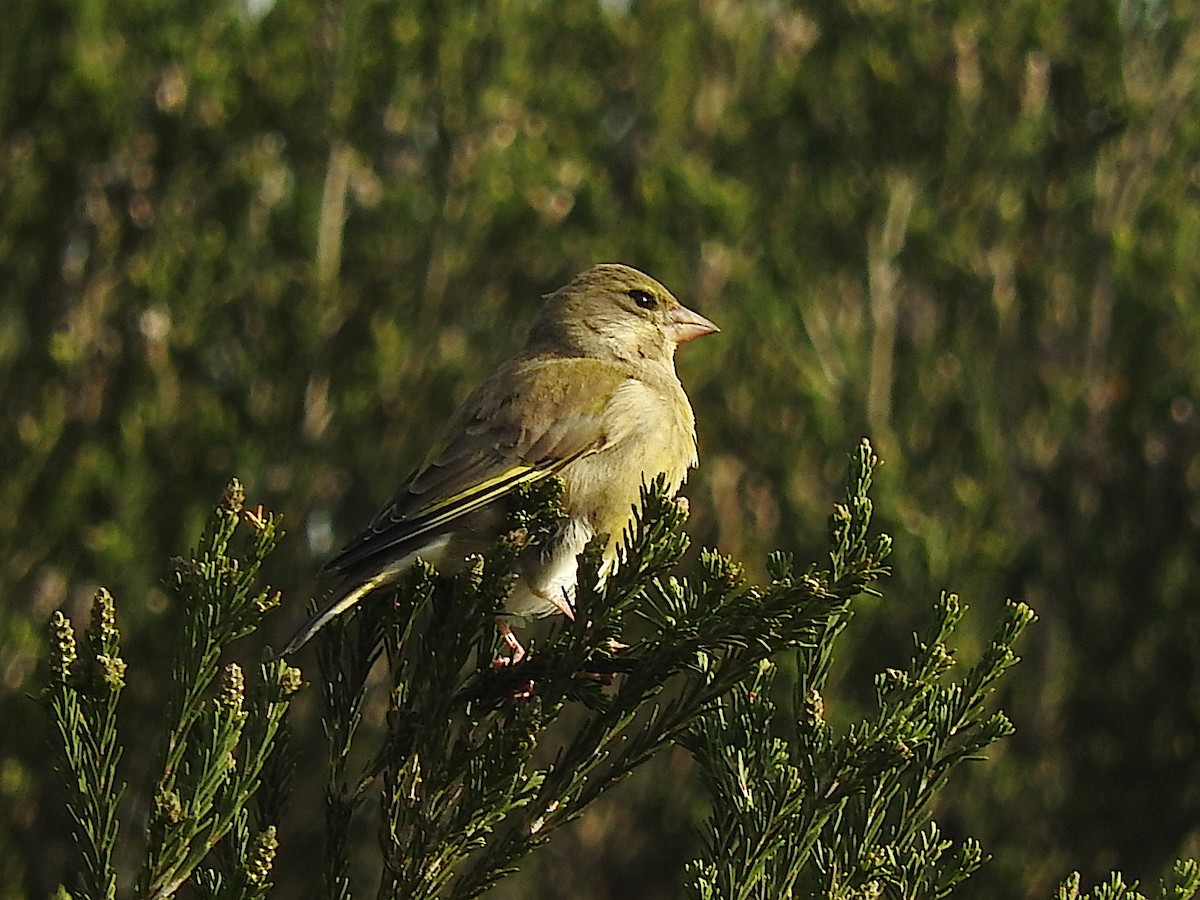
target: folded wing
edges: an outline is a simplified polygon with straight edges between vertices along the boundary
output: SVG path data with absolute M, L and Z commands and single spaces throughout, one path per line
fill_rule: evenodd
M 479 510 L 523 484 L 536 482 L 557 472 L 575 460 L 608 447 L 617 438 L 606 424 L 606 409 L 616 389 L 630 378 L 622 368 L 595 360 L 546 358 L 510 362 L 465 400 L 448 425 L 440 451 L 412 475 L 365 529 L 324 565 L 323 571 L 369 573 L 432 544 L 464 517 Z

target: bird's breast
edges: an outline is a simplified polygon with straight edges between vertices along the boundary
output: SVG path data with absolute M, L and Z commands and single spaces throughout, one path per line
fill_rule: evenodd
M 565 490 L 564 502 L 570 514 L 583 517 L 595 533 L 608 533 L 611 538 L 608 555 L 613 557 L 635 508 L 639 507 L 641 487 L 663 474 L 666 478 L 668 490 L 673 493 L 680 487 L 697 458 L 693 415 L 682 388 L 674 378 L 666 385 L 650 385 L 639 380 L 631 379 L 615 391 L 607 409 L 605 443 L 599 452 L 580 458 L 563 471 Z

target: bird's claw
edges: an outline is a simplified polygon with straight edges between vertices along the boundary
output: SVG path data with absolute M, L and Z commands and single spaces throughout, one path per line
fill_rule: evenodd
M 500 668 L 518 664 L 526 657 L 527 652 L 521 644 L 506 621 L 497 618 L 497 628 L 503 640 L 509 651 L 510 656 L 498 658 L 492 662 L 493 668 Z

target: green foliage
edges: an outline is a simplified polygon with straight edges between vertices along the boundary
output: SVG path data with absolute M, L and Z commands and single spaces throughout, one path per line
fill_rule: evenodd
M 324 897 L 352 897 L 355 817 L 368 802 L 377 804 L 381 897 L 481 897 L 611 788 L 673 743 L 690 750 L 713 802 L 702 856 L 690 868 L 691 895 L 702 898 L 950 896 L 986 859 L 978 842 L 945 840 L 930 813 L 952 771 L 1013 731 L 1005 715 L 984 708 L 998 681 L 1017 660 L 1012 646 L 1035 614 L 1017 603 L 978 662 L 955 680 L 949 640 L 965 611 L 954 595 L 942 595 L 906 669 L 889 669 L 876 679 L 878 714 L 839 733 L 826 721 L 824 694 L 836 643 L 851 621 L 854 600 L 876 591 L 892 542 L 871 534 L 873 451 L 865 438 L 850 459 L 845 498 L 830 517 L 828 565 L 797 573 L 789 556 L 774 554 L 769 585 L 754 586 L 730 558 L 704 553 L 694 580 L 675 575 L 688 548 L 685 504 L 667 496 L 662 481 L 646 487 L 616 573 L 601 579 L 602 545 L 596 540 L 581 554 L 576 616 L 551 632 L 533 655 L 496 659 L 500 643 L 492 623 L 514 581 L 514 564 L 530 540 L 546 539 L 562 516 L 557 484 L 518 494 L 495 550 L 450 577 L 419 563 L 388 606 L 374 597 L 318 637 L 329 755 Z M 244 506 L 244 492 L 236 480 L 226 491 L 191 560 L 175 559 L 173 585 L 182 616 L 144 859 L 133 896 L 158 899 L 176 896 L 186 883 L 208 900 L 261 900 L 268 896 L 290 776 L 284 719 L 301 673 L 278 659 L 263 663 L 253 697 L 237 662 L 218 663 L 234 642 L 255 632 L 279 596 L 259 581 L 259 569 L 276 544 L 276 517 Z M 50 622 L 49 684 L 42 696 L 52 717 L 83 896 L 116 898 L 120 744 L 116 707 L 126 676 L 111 594 L 96 594 L 82 660 L 69 620 L 58 611 Z M 386 725 L 378 748 L 363 756 L 364 716 L 381 647 L 386 661 Z M 775 706 L 775 660 L 783 653 L 793 658 L 797 675 L 787 716 Z M 1200 885 L 1200 869 L 1181 861 L 1161 897 L 1191 897 Z M 1114 874 L 1096 900 L 1141 899 Z M 1062 900 L 1079 897 L 1077 873 L 1059 889 Z M 642 626 L 634 644 L 621 642 L 634 619 Z M 250 534 L 233 546 L 242 524 Z
M 932 803 L 954 769 L 1013 731 L 1003 713 L 988 714 L 983 707 L 997 680 L 1016 660 L 1011 646 L 1035 616 L 1026 606 L 1012 604 L 1005 624 L 984 657 L 957 682 L 943 683 L 955 662 L 945 643 L 964 613 L 955 596 L 944 594 L 935 608 L 933 632 L 917 642 L 917 652 L 906 670 L 891 669 L 877 677 L 879 714 L 836 735 L 824 718 L 823 681 L 812 665 L 818 656 L 828 658 L 839 628 L 829 628 L 822 643 L 797 650 L 800 679 L 781 738 L 775 731 L 782 723 L 772 700 L 775 666 L 764 660 L 755 678 L 740 685 L 688 732 L 685 742 L 697 757 L 714 803 L 703 859 L 694 865 L 695 896 L 705 898 L 905 896 L 938 898 L 948 896 L 986 860 L 977 841 L 968 840 L 955 848 L 929 819 Z M 837 617 L 848 619 L 850 608 L 842 608 Z
M 956 661 L 947 643 L 965 610 L 954 595 L 941 595 L 929 633 L 916 639 L 915 655 L 907 669 L 890 669 L 876 678 L 878 715 L 836 734 L 825 718 L 823 697 L 835 643 L 853 615 L 849 605 L 834 610 L 821 627 L 817 639 L 796 649 L 796 683 L 785 722 L 773 703 L 775 666 L 765 659 L 753 679 L 744 681 L 690 729 L 683 741 L 696 756 L 714 804 L 702 859 L 693 864 L 693 895 L 702 898 L 906 896 L 946 897 L 985 861 L 979 843 L 970 839 L 955 848 L 929 819 L 932 802 L 956 767 L 1013 731 L 1004 713 L 989 714 L 984 707 L 998 680 L 1017 660 L 1011 647 L 1035 614 L 1022 604 L 1011 604 L 1005 623 L 981 659 L 957 681 L 945 682 Z M 846 503 L 838 506 L 832 520 L 832 570 L 847 571 L 862 565 L 870 506 L 871 460 L 866 442 L 850 471 Z
M 1080 875 L 1074 872 L 1059 888 L 1056 896 L 1057 900 L 1147 900 L 1146 896 L 1137 891 L 1137 882 L 1127 885 L 1120 873 L 1113 873 L 1106 883 L 1087 893 L 1080 893 Z M 1175 863 L 1170 878 L 1161 883 L 1158 893 L 1153 896 L 1158 900 L 1189 900 L 1200 892 L 1200 864 L 1193 860 L 1180 860 Z
M 385 614 L 370 608 L 333 627 L 320 655 L 330 712 L 326 725 L 335 775 L 329 794 L 333 853 L 326 884 L 327 897 L 347 896 L 349 822 L 374 779 L 381 782 L 382 896 L 473 897 L 487 890 L 594 801 L 667 746 L 691 733 L 717 702 L 782 650 L 800 647 L 825 655 L 833 624 L 844 619 L 852 599 L 869 590 L 882 573 L 890 542 L 869 536 L 871 505 L 866 493 L 875 459 L 865 440 L 853 458 L 846 501 L 831 519 L 831 565 L 799 575 L 780 559 L 776 578 L 764 588 L 749 584 L 734 561 L 710 552 L 701 556 L 699 577 L 688 581 L 674 574 L 690 543 L 682 531 L 687 512 L 656 485 L 644 491 L 641 514 L 625 539 L 622 566 L 602 584 L 598 543 L 583 553 L 575 619 L 555 630 L 525 661 L 496 660 L 498 644 L 491 621 L 511 584 L 512 568 L 534 522 L 554 520 L 553 497 L 521 498 L 511 520 L 514 525 L 494 551 L 452 578 L 419 568 Z M 351 745 L 359 729 L 372 647 L 383 638 L 389 674 L 387 730 L 382 745 L 356 781 L 346 778 Z M 545 755 L 547 745 L 557 748 L 548 762 L 533 764 L 535 746 Z M 622 643 L 634 619 L 639 623 L 636 643 Z M 541 512 L 531 515 L 526 504 L 540 501 Z
M 73 824 L 72 838 L 80 858 L 79 883 L 84 896 L 114 900 L 118 882 L 111 858 L 118 834 L 117 806 L 126 787 L 117 780 L 116 768 L 122 754 L 116 731 L 117 704 L 125 681 L 125 664 L 120 655 L 120 636 L 116 627 L 113 598 L 102 588 L 95 596 L 82 657 L 77 654 L 75 635 L 69 620 L 60 612 L 53 614 L 50 625 L 50 660 L 51 680 L 42 697 L 57 728 L 56 745 L 67 807 Z
M 261 665 L 256 686 L 248 693 L 242 667 L 234 661 L 218 666 L 231 644 L 257 630 L 264 615 L 278 604 L 278 593 L 259 585 L 258 569 L 276 544 L 275 517 L 243 508 L 244 490 L 236 480 L 229 485 L 193 557 L 174 561 L 173 589 L 180 621 L 166 713 L 161 723 L 162 755 L 152 790 L 153 800 L 146 837 L 145 863 L 137 880 L 137 897 L 170 898 L 195 875 L 201 897 L 251 899 L 265 896 L 277 841 L 273 818 L 278 815 L 286 769 L 279 764 L 283 752 L 280 728 L 292 694 L 300 687 L 299 671 L 278 660 Z M 125 680 L 126 664 L 121 658 L 113 598 L 103 588 L 96 596 L 83 659 L 77 657 L 71 623 L 58 611 L 51 620 L 50 665 L 52 677 L 44 698 L 57 729 L 62 781 L 73 822 L 82 896 L 115 898 L 119 880 L 112 861 L 118 833 L 117 806 L 125 788 L 116 782 L 116 767 L 123 754 L 118 734 L 117 702 Z M 228 835 L 232 837 L 209 870 L 198 868 Z M 249 803 L 258 798 L 261 824 L 251 835 Z M 240 524 L 247 523 L 252 535 L 237 548 L 231 545 Z M 145 741 L 151 734 L 125 736 L 125 741 Z

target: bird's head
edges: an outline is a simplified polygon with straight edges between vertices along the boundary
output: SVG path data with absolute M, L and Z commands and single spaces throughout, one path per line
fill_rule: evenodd
M 638 270 L 619 264 L 600 264 L 580 273 L 566 285 L 549 295 L 531 330 L 528 343 L 528 349 L 630 362 L 641 360 L 670 362 L 678 344 L 719 331 L 714 323 L 684 306 L 659 282 Z

